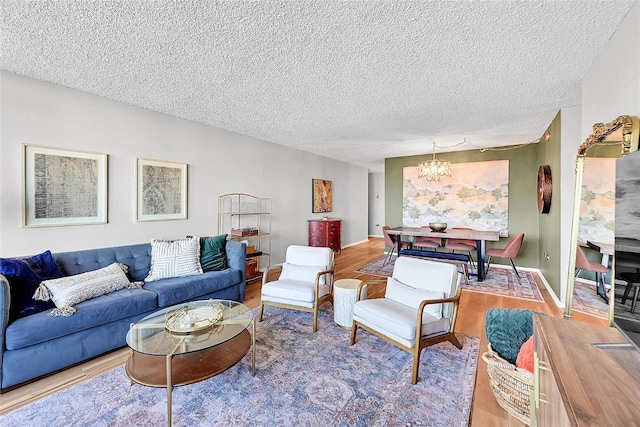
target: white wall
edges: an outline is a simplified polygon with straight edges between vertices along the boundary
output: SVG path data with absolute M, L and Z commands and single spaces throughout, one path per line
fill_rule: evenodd
M 592 131 L 593 123 L 607 123 L 621 115 L 629 115 L 640 116 L 640 1 L 637 1 L 583 79 L 582 84 L 582 142 Z
M 581 136 L 580 132 L 581 124 L 581 107 L 572 107 L 561 109 L 561 164 L 560 193 L 563 197 L 558 200 L 560 203 L 560 231 L 561 235 L 560 240 L 560 276 L 561 282 L 559 299 L 563 305 L 566 301 L 566 294 L 568 279 L 569 256 L 571 245 L 571 231 L 573 216 L 573 200 L 575 192 L 575 171 L 577 148 L 584 140 Z
M 382 237 L 382 232 L 381 227 L 386 224 L 385 219 L 385 188 L 384 173 L 369 173 L 369 235 Z
M 368 231 L 368 172 L 366 168 L 288 148 L 239 134 L 207 126 L 3 71 L 0 84 L 2 123 L 0 146 L 0 256 L 28 255 L 48 249 L 55 252 L 148 242 L 151 238 L 179 238 L 188 234 L 205 236 L 217 234 L 217 197 L 224 193 L 241 192 L 272 198 L 272 264 L 283 261 L 285 248 L 290 244 L 307 244 L 307 220 L 323 216 L 311 213 L 311 179 L 316 178 L 332 180 L 334 193 L 332 216 L 343 218 L 343 246 L 366 240 Z M 36 228 L 22 228 L 22 143 L 108 153 L 108 224 Z M 188 219 L 175 221 L 135 222 L 134 157 L 142 157 L 188 163 Z
M 640 116 L 640 25 L 640 2 L 636 2 L 594 63 L 582 80 L 582 101 L 579 108 L 562 110 L 562 194 L 561 220 L 562 240 L 562 255 L 561 266 L 564 270 L 561 299 L 565 301 L 568 275 L 569 253 L 571 242 L 570 235 L 573 207 L 573 198 L 575 182 L 575 159 L 579 145 L 591 134 L 595 123 L 607 123 L 621 115 Z M 577 124 L 579 114 L 580 118 Z

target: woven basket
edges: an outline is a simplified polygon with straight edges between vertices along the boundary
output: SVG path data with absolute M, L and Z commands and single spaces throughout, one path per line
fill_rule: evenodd
M 492 349 L 491 344 L 488 344 L 488 351 L 482 355 L 482 359 L 486 362 L 490 385 L 497 401 L 501 407 L 514 417 L 527 425 L 531 424 L 530 415 L 530 400 L 533 388 L 534 378 L 532 373 L 517 367 L 502 358 Z

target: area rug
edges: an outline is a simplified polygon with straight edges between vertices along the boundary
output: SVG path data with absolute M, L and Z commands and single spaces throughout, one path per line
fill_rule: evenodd
M 575 280 L 574 285 L 574 290 L 572 306 L 572 310 L 603 318 L 608 320 L 609 314 L 609 308 L 607 303 L 601 297 L 596 294 L 596 289 L 595 284 L 587 283 L 579 280 Z
M 478 282 L 476 276 L 470 275 L 469 280 L 469 284 L 462 283 L 462 289 L 469 291 L 500 295 L 510 297 L 545 302 L 532 273 L 527 271 L 519 270 L 521 278 L 519 282 L 511 268 L 508 269 L 496 267 L 490 269 L 484 281 Z M 385 256 L 371 263 L 365 265 L 356 270 L 356 272 L 368 274 L 381 277 L 391 277 L 393 270 L 395 261 L 397 257 L 393 257 L 387 264 L 384 265 Z
M 577 311 L 606 319 L 609 319 L 609 306 L 601 297 L 596 295 L 595 284 L 584 282 L 576 279 L 574 287 L 574 296 L 572 310 Z M 624 292 L 625 286 L 616 284 L 615 313 L 617 317 L 640 322 L 640 308 L 636 308 L 636 312 L 631 313 L 630 309 L 631 305 L 631 298 L 628 298 L 625 305 L 620 304 Z
M 334 322 L 331 304 L 325 304 L 320 312 L 318 333 L 311 333 L 312 314 L 266 306 L 264 321 L 257 324 L 257 340 L 256 377 L 251 376 L 251 360 L 247 357 L 224 373 L 205 381 L 175 388 L 173 394 L 173 421 L 176 426 L 414 426 L 468 426 L 478 359 L 479 338 L 457 334 L 464 347 L 460 350 L 447 342 L 423 349 L 418 384 L 411 385 L 411 356 L 365 331 L 359 331 L 355 346 L 349 346 L 349 331 L 338 327 Z M 166 389 L 130 384 L 122 366 L 78 385 L 11 412 L 2 417 L 2 424 L 9 426 L 155 426 L 166 425 Z

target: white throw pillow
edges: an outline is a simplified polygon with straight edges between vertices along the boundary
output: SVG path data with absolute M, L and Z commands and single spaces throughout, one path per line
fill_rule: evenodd
M 282 271 L 279 280 L 294 280 L 315 283 L 317 273 L 327 270 L 326 266 L 303 266 L 284 262 L 282 266 Z M 320 278 L 319 284 L 326 284 L 325 276 L 327 275 L 322 275 Z
M 414 288 L 404 284 L 390 277 L 387 282 L 387 287 L 385 297 L 393 300 L 417 310 L 420 304 L 424 300 L 430 300 L 444 298 L 444 293 L 442 292 Z M 425 306 L 424 312 L 438 319 L 442 318 L 442 304 L 430 304 Z
M 188 237 L 188 238 L 177 240 L 171 240 L 151 239 L 152 250 L 151 255 L 151 264 L 149 273 L 145 280 L 147 282 L 168 278 L 179 277 L 202 274 L 203 272 L 200 262 L 200 250 L 199 237 Z
M 130 283 L 122 267 L 119 263 L 114 263 L 101 269 L 80 274 L 56 279 L 46 280 L 41 283 L 34 296 L 34 299 L 45 301 L 51 299 L 55 304 L 57 308 L 52 311 L 50 315 L 59 316 L 71 316 L 76 310 L 72 306 L 83 301 L 128 287 Z

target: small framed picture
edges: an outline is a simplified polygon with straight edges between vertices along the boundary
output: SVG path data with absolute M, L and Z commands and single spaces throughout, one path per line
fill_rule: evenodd
M 312 201 L 312 213 L 332 212 L 332 181 L 328 180 L 316 179 L 312 179 L 313 200 Z
M 23 144 L 23 226 L 28 227 L 42 227 L 107 223 L 107 154 L 96 153 L 33 145 Z
M 136 221 L 143 221 L 174 220 L 181 219 L 187 219 L 187 164 L 174 162 L 141 158 L 135 158 L 136 180 Z

